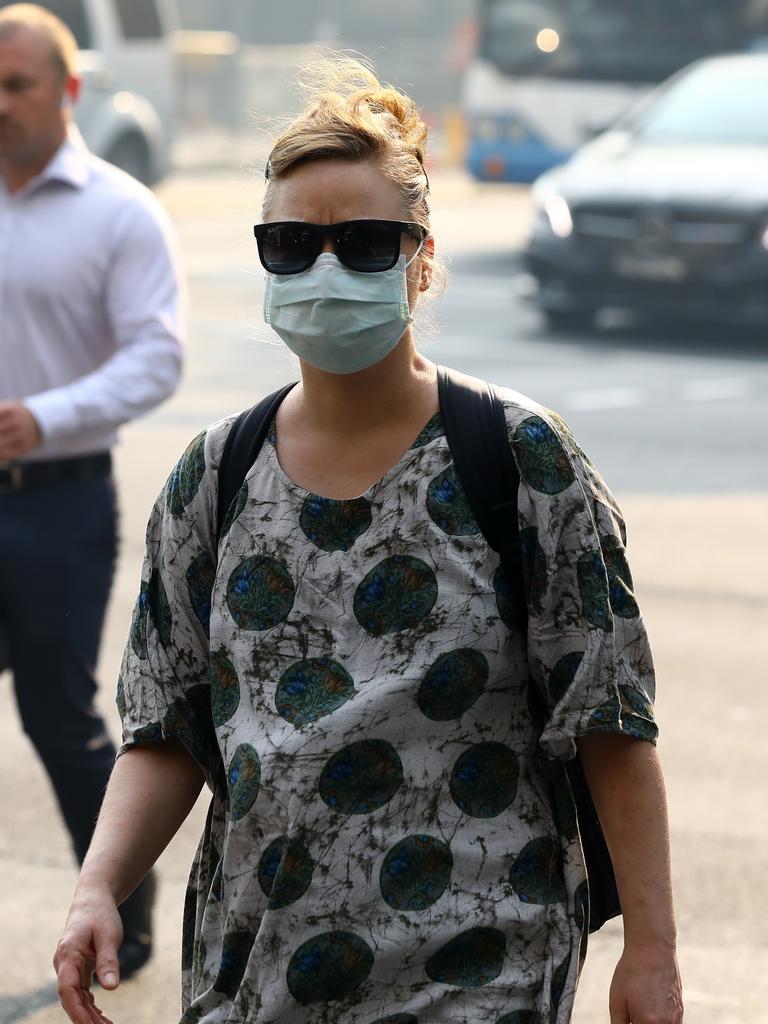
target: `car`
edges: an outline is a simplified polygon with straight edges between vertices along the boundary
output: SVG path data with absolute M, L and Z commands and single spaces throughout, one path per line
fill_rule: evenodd
M 768 323 L 768 54 L 755 52 L 703 59 L 679 72 L 609 129 L 584 145 L 570 161 L 538 178 L 533 187 L 533 225 L 523 256 L 529 295 L 553 327 L 585 328 L 601 307 L 617 307 L 670 317 L 763 326 Z
M 41 4 L 64 21 L 75 35 L 80 51 L 80 68 L 83 78 L 83 93 L 75 109 L 75 120 L 91 150 L 149 185 L 156 184 L 169 168 L 172 136 L 174 65 L 172 34 L 177 27 L 175 6 L 171 0 L 38 0 Z M 0 8 L 7 6 L 14 0 L 0 0 Z

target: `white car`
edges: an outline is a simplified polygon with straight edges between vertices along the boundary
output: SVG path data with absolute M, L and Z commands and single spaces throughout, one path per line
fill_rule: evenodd
M 174 0 L 37 0 L 64 21 L 73 32 L 80 48 L 80 67 L 84 82 L 83 94 L 75 110 L 75 119 L 90 149 L 149 185 L 157 182 L 168 170 L 172 131 L 174 62 L 171 34 L 177 27 Z M 13 0 L 0 0 L 0 8 L 10 5 Z

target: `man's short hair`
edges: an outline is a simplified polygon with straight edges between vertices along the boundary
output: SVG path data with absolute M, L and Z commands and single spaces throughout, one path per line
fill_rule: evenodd
M 39 32 L 44 35 L 50 44 L 52 60 L 63 78 L 77 73 L 77 43 L 73 34 L 66 24 L 44 7 L 31 3 L 19 3 L 0 9 L 0 37 L 12 34 L 19 29 L 26 28 Z

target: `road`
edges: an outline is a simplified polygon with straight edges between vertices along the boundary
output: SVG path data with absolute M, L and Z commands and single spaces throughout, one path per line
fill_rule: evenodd
M 768 814 L 763 791 L 768 765 L 764 726 L 768 712 L 764 667 L 768 659 L 768 345 L 763 338 L 723 329 L 651 330 L 616 321 L 588 337 L 547 335 L 535 313 L 515 299 L 516 250 L 525 232 L 527 197 L 522 189 L 473 186 L 457 174 L 436 174 L 433 181 L 436 241 L 450 262 L 452 282 L 433 310 L 437 332 L 423 344 L 430 357 L 515 388 L 562 412 L 620 500 L 628 522 L 630 560 L 654 647 L 659 679 L 658 711 L 669 787 L 680 943 L 689 1020 L 702 1024 L 765 1024 L 768 1020 L 768 941 L 763 882 L 768 867 Z M 159 191 L 179 230 L 191 297 L 189 364 L 182 390 L 170 403 L 125 430 L 116 456 L 123 511 L 123 549 L 102 653 L 103 706 L 118 734 L 112 695 L 138 575 L 146 514 L 178 454 L 202 425 L 248 404 L 292 375 L 295 365 L 261 321 L 262 280 L 249 227 L 257 219 L 262 186 L 244 173 L 190 173 L 173 178 Z M 55 1005 L 50 960 L 76 876 L 46 781 L 19 729 L 6 676 L 0 682 L 0 795 L 5 819 L 0 841 L 0 897 L 4 911 L 0 947 L 0 1024 L 50 1024 L 63 1018 Z M 162 882 L 157 918 L 157 954 L 145 973 L 103 1001 L 115 1024 L 173 1024 L 177 1019 L 180 912 L 186 877 L 205 808 L 201 801 L 159 863 Z M 612 966 L 621 951 L 620 925 L 614 922 L 593 938 L 577 1004 L 575 1024 L 607 1020 L 607 991 Z

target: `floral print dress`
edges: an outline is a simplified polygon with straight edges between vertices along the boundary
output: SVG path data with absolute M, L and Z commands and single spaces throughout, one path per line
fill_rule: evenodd
M 151 515 L 143 576 L 117 694 L 125 731 L 121 750 L 173 738 L 183 743 L 202 768 L 214 796 L 189 881 L 183 921 L 183 1024 L 564 1024 L 570 1019 L 588 928 L 588 887 L 565 762 L 575 754 L 574 738 L 598 730 L 654 742 L 652 661 L 624 553 L 624 527 L 615 502 L 559 417 L 514 392 L 503 392 L 510 438 L 520 469 L 519 522 L 529 608 L 528 637 L 520 636 L 510 588 L 477 526 L 456 475 L 439 415 L 430 421 L 397 465 L 363 496 L 345 502 L 311 494 L 289 481 L 279 465 L 273 430 L 227 515 L 217 552 L 214 537 L 218 465 L 231 420 L 220 421 L 193 441 L 172 474 Z

